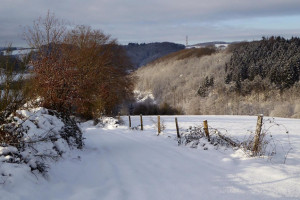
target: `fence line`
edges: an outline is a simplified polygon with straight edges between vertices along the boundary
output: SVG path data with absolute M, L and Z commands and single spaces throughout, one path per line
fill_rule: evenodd
M 259 151 L 260 136 L 262 128 L 263 120 L 263 115 L 258 115 L 256 127 L 255 137 L 254 144 L 252 150 L 254 153 Z M 209 121 L 205 120 L 203 122 L 203 127 L 206 138 L 210 141 L 210 135 L 208 126 L 208 122 Z M 177 138 L 179 138 L 181 137 L 178 123 L 178 119 L 179 118 L 175 117 L 175 123 Z M 161 120 L 159 114 L 157 117 L 157 130 L 159 136 L 161 133 Z M 144 130 L 143 121 L 143 117 L 141 113 L 140 118 L 140 123 L 141 129 L 142 131 Z M 129 125 L 130 130 L 132 126 L 132 124 L 131 117 L 132 116 L 128 115 Z
M 260 154 L 261 148 L 261 143 L 264 141 L 261 141 L 261 136 L 263 121 L 263 115 L 258 115 L 256 126 L 256 129 L 254 139 L 251 144 L 250 147 L 248 145 L 247 149 L 251 151 L 253 155 L 253 156 L 257 156 Z M 206 137 L 209 142 L 213 143 L 213 142 L 217 140 L 212 136 L 212 139 L 209 132 L 208 120 L 204 120 L 203 123 L 203 130 L 202 127 L 200 127 L 203 131 L 204 137 Z M 235 147 L 243 143 L 238 143 L 229 138 L 224 135 L 223 135 L 216 129 L 212 129 L 210 130 L 215 130 L 218 137 Z M 157 119 L 157 124 L 154 122 L 157 127 L 157 135 L 159 136 L 164 128 L 164 124 L 162 124 L 163 120 L 161 123 L 161 118 L 158 114 Z M 179 126 L 178 119 L 179 118 L 175 117 L 175 121 L 176 135 L 179 142 L 183 138 L 184 138 L 182 134 L 180 134 L 180 130 Z M 142 131 L 144 130 L 143 117 L 141 113 L 140 118 L 140 130 Z M 128 115 L 129 125 L 129 129 L 134 129 L 136 130 L 138 129 L 134 127 L 132 128 L 132 124 L 131 117 L 132 116 Z

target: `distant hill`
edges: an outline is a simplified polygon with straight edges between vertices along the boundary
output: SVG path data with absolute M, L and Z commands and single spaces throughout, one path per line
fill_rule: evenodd
M 218 48 L 226 48 L 229 44 L 233 44 L 231 42 L 217 41 L 211 41 L 213 42 L 208 42 L 193 44 L 194 45 L 189 45 L 185 48 L 203 48 L 211 46 L 214 46 Z
M 8 48 L 8 47 L 0 47 L 0 55 L 4 55 L 5 54 L 5 50 L 9 49 Z M 10 51 L 11 49 L 13 51 L 18 49 L 15 47 L 10 47 Z
M 135 69 L 145 65 L 152 61 L 162 57 L 168 54 L 179 51 L 186 48 L 184 47 L 186 46 L 179 44 L 167 42 L 156 42 L 154 43 L 147 43 L 149 44 L 143 43 L 140 44 L 136 43 L 130 43 L 127 45 L 123 45 L 124 48 L 133 65 Z M 11 50 L 13 50 L 10 55 L 15 56 L 22 56 L 27 54 L 32 50 L 30 49 L 13 47 Z M 7 48 L 5 47 L 0 47 L 0 55 L 6 55 L 5 49 L 6 50 Z
M 230 42 L 218 41 L 214 41 L 210 42 L 207 42 L 195 44 L 195 45 L 199 45 L 208 46 L 218 44 L 232 44 Z
M 166 55 L 180 50 L 185 49 L 185 46 L 180 44 L 165 42 L 160 43 L 156 42 L 157 43 L 147 43 L 149 44 L 141 43 L 142 44 L 134 43 L 129 43 L 128 45 L 124 45 L 124 47 L 131 61 L 135 68 L 138 68 L 145 65 L 150 62 L 154 60 L 162 57 Z

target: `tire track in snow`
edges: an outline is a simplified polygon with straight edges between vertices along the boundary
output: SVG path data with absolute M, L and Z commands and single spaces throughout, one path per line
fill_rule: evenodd
M 98 145 L 101 153 L 100 159 L 108 165 L 110 169 L 105 173 L 109 173 L 112 180 L 118 188 L 118 195 L 122 199 L 130 199 L 137 196 L 141 199 L 167 199 L 171 197 L 177 199 L 185 198 L 183 196 L 179 198 L 181 193 L 177 190 L 182 189 L 189 192 L 191 196 L 197 196 L 202 189 L 195 191 L 189 186 L 208 184 L 214 185 L 216 181 L 220 181 L 222 178 L 220 175 L 224 169 L 224 165 L 211 168 L 211 172 L 216 175 L 215 179 L 209 175 L 200 172 L 202 168 L 208 168 L 212 166 L 211 161 L 204 159 L 200 161 L 194 157 L 204 156 L 190 149 L 184 149 L 177 146 L 170 146 L 170 140 L 147 135 L 130 135 L 125 133 L 111 132 L 107 132 L 92 136 L 96 138 L 90 138 L 93 142 L 98 141 Z M 204 197 L 208 192 L 203 190 Z M 152 191 L 148 191 L 150 185 Z

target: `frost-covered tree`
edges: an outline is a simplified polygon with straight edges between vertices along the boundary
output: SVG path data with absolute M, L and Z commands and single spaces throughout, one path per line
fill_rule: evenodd
M 289 40 L 279 37 L 271 37 L 268 39 L 264 38 L 260 41 L 256 41 L 242 44 L 238 45 L 232 50 L 233 52 L 230 62 L 226 66 L 226 74 L 225 83 L 229 84 L 231 80 L 237 82 L 239 78 L 241 82 L 248 79 L 248 80 L 253 81 L 256 76 L 259 76 L 263 79 L 267 78 L 273 83 L 280 89 L 284 89 L 290 87 L 299 80 L 300 68 L 300 38 L 293 38 Z

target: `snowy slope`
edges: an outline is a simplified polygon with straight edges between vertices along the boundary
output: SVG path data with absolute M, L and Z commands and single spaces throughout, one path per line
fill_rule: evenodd
M 300 120 L 292 119 L 277 119 L 278 123 L 284 125 L 289 132 L 288 136 L 283 127 L 277 126 L 269 129 L 275 139 L 279 141 L 277 151 L 278 155 L 271 160 L 267 158 L 249 158 L 243 152 L 221 147 L 217 149 L 213 146 L 209 146 L 207 151 L 200 147 L 196 149 L 177 145 L 175 134 L 174 116 L 162 116 L 166 128 L 161 136 L 157 136 L 154 122 L 157 117 L 144 117 L 144 131 L 134 130 L 129 130 L 127 126 L 127 117 L 122 117 L 126 124 L 121 126 L 109 125 L 104 127 L 92 125 L 92 121 L 80 125 L 86 138 L 84 151 L 74 151 L 61 161 L 52 163 L 48 175 L 48 179 L 33 176 L 29 173 L 17 174 L 19 178 L 0 186 L 0 199 L 79 199 L 93 200 L 102 199 L 112 200 L 125 199 L 135 200 L 202 199 L 300 199 Z M 223 131 L 227 130 L 229 135 L 242 139 L 247 137 L 247 130 L 255 130 L 256 117 L 240 116 L 179 116 L 178 121 L 182 131 L 190 126 L 200 125 L 206 118 L 210 126 Z M 290 147 L 294 148 L 288 153 L 286 164 L 282 164 L 283 160 L 280 153 L 290 149 Z M 139 126 L 139 116 L 134 116 L 131 121 L 133 126 Z
M 3 54 L 4 55 L 10 55 L 14 56 L 27 55 L 32 51 L 36 51 L 33 49 L 16 49 L 18 50 L 14 50 L 8 53 L 6 52 L 8 51 L 4 51 L 2 52 Z

